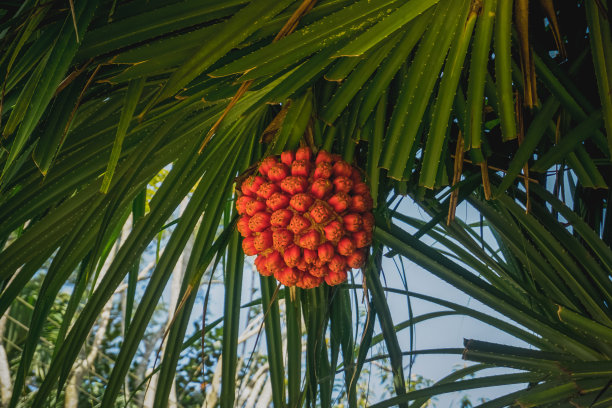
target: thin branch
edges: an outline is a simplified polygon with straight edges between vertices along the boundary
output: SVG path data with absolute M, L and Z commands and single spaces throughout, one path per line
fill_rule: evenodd
M 495 171 L 499 171 L 505 173 L 509 172 L 507 170 L 489 165 L 488 164 L 488 169 Z M 539 184 L 538 180 L 533 179 L 529 177 L 529 181 L 534 183 Z M 463 160 L 465 163 L 474 164 L 471 160 L 463 158 L 465 159 Z M 525 177 L 526 176 L 520 174 L 516 177 L 524 179 Z M 452 153 L 451 158 L 453 158 L 456 156 Z
M 73 0 L 69 0 L 70 7 L 71 11 L 74 28 L 75 30 L 77 44 L 78 43 L 80 42 L 77 25 L 75 11 L 74 5 L 74 1 Z

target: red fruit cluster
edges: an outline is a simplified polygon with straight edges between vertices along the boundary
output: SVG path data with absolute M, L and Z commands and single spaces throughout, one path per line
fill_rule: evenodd
M 285 286 L 297 286 L 304 289 L 317 287 L 324 281 L 331 286 L 345 282 L 349 268 L 361 268 L 365 262 L 367 248 L 371 243 L 374 220 L 372 213 L 372 199 L 367 185 L 363 183 L 359 172 L 338 156 L 321 150 L 315 158 L 310 148 L 301 148 L 296 151 L 283 152 L 279 157 L 266 157 L 259 166 L 259 175 L 249 176 L 240 187 L 242 194 L 235 204 L 241 217 L 237 225 L 238 230 L 244 238 L 242 246 L 246 255 L 257 255 L 255 266 L 261 275 L 274 277 Z

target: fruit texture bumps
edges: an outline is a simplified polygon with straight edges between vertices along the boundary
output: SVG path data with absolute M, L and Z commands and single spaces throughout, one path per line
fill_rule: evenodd
M 338 156 L 322 151 L 315 156 L 309 148 L 301 148 L 296 151 L 283 152 L 279 157 L 266 157 L 259 165 L 258 174 L 250 176 L 242 183 L 236 205 L 241 217 L 236 228 L 243 237 L 243 249 L 246 255 L 256 255 L 255 265 L 260 274 L 274 277 L 285 286 L 297 286 L 305 289 L 317 287 L 325 282 L 332 287 L 346 281 L 348 268 L 361 268 L 365 262 L 367 250 L 371 242 L 373 225 L 372 200 L 369 190 L 357 170 Z

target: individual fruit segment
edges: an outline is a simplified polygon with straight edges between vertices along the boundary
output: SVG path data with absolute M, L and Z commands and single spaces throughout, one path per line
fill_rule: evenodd
M 256 258 L 254 262 L 256 268 L 261 275 L 265 276 L 269 276 L 269 271 L 267 265 L 267 256 L 261 254 L 256 257 Z
M 291 166 L 293 161 L 295 160 L 295 156 L 294 152 L 290 151 L 286 151 L 282 153 L 281 154 L 281 162 L 287 166 Z
M 303 289 L 310 289 L 318 287 L 322 282 L 323 279 L 321 277 L 317 277 L 307 272 L 303 272 L 300 278 L 296 284 L 299 287 Z
M 287 151 L 278 156 L 267 157 L 259 163 L 258 172 L 249 176 L 238 186 L 237 211 L 241 216 L 237 223 L 237 229 L 243 238 L 242 245 L 245 255 L 256 256 L 254 262 L 256 270 L 263 276 L 274 276 L 281 284 L 308 289 L 321 285 L 324 281 L 331 286 L 343 283 L 350 268 L 360 268 L 365 265 L 374 225 L 374 218 L 371 211 L 373 203 L 369 189 L 362 179 L 362 173 L 338 156 L 321 150 L 315 156 L 310 148 L 304 146 L 296 151 Z
M 252 232 L 249 227 L 249 223 L 250 217 L 246 216 L 243 216 L 238 220 L 237 225 L 237 229 L 241 236 L 246 238 L 252 234 Z
M 351 199 L 349 195 L 342 192 L 340 192 L 333 195 L 328 201 L 328 202 L 332 207 L 336 213 L 340 214 L 347 210 Z
M 273 239 L 273 248 L 278 251 L 284 251 L 287 247 L 293 243 L 293 238 L 294 236 L 292 232 L 286 229 L 278 229 L 273 231 L 272 235 Z
M 321 178 L 313 181 L 312 185 L 310 187 L 310 192 L 315 198 L 320 199 L 324 199 L 332 192 L 334 187 L 331 181 L 327 179 Z
M 361 228 L 362 230 L 363 222 L 362 218 L 359 214 L 352 213 L 345 215 L 343 218 L 344 226 L 347 231 L 354 232 L 359 231 Z
M 333 168 L 334 175 L 339 176 L 350 177 L 352 173 L 352 166 L 348 163 L 342 160 L 334 163 Z
M 295 194 L 290 200 L 290 206 L 298 212 L 303 213 L 307 211 L 314 203 L 314 199 L 308 194 Z
M 267 157 L 263 160 L 262 161 L 259 166 L 259 171 L 262 176 L 267 177 L 269 169 L 278 162 L 276 158 L 271 156 Z
M 313 177 L 316 179 L 328 179 L 332 176 L 333 172 L 333 169 L 331 163 L 327 162 L 322 162 L 317 164 L 314 172 Z
M 296 176 L 307 177 L 310 175 L 310 168 L 311 166 L 310 161 L 304 160 L 295 160 L 291 165 L 291 172 L 292 176 Z
M 302 250 L 303 254 L 304 261 L 309 265 L 314 265 L 315 263 L 318 259 L 318 252 L 315 250 L 313 250 L 306 248 Z
M 300 273 L 294 268 L 288 267 L 275 274 L 275 277 L 283 284 L 286 286 L 295 286 L 298 281 L 300 277 Z
M 371 212 L 367 212 L 363 214 L 362 213 L 362 217 L 363 229 L 367 231 L 372 232 L 374 226 L 375 220 L 373 215 Z
M 262 211 L 255 214 L 251 217 L 248 224 L 251 231 L 256 232 L 260 232 L 264 230 L 270 226 L 270 214 Z
M 350 255 L 355 251 L 356 247 L 354 242 L 351 238 L 347 237 L 343 237 L 338 243 L 337 248 L 339 254 L 342 255 L 346 256 Z
M 313 276 L 322 278 L 326 276 L 329 272 L 329 268 L 325 265 L 321 265 L 323 266 L 315 266 L 310 269 L 310 274 L 314 275 Z
M 293 267 L 297 266 L 300 261 L 301 257 L 301 252 L 299 247 L 295 245 L 292 245 L 284 251 L 283 258 L 283 259 L 287 266 Z
M 347 257 L 347 264 L 350 268 L 357 269 L 362 267 L 365 263 L 366 258 L 365 251 L 361 249 L 354 251 L 352 254 Z
M 363 248 L 369 246 L 371 243 L 372 236 L 371 232 L 364 230 L 363 230 L 353 233 L 353 239 L 357 248 Z
M 371 198 L 361 195 L 356 195 L 351 197 L 350 208 L 351 211 L 362 213 L 368 211 L 372 209 L 372 205 Z
M 257 254 L 258 253 L 254 245 L 254 237 L 251 236 L 251 237 L 244 238 L 242 242 L 242 246 L 244 253 L 248 256 L 252 256 Z
M 357 182 L 359 183 L 355 183 L 352 189 L 352 193 L 359 195 L 364 195 L 368 194 L 369 196 L 370 192 L 369 189 L 366 184 L 362 182 Z
M 255 236 L 253 243 L 255 248 L 258 252 L 262 252 L 272 247 L 273 241 L 273 236 L 272 231 L 268 229 L 268 230 L 263 231 Z
M 310 148 L 306 147 L 301 147 L 296 151 L 295 156 L 295 160 L 302 160 L 310 162 L 312 159 L 312 152 Z
M 269 180 L 276 182 L 280 181 L 287 177 L 289 173 L 288 166 L 282 163 L 277 163 L 275 164 L 269 168 L 267 175 Z
M 264 202 L 256 200 L 250 200 L 246 205 L 246 213 L 250 216 L 251 216 L 258 212 L 262 211 L 266 209 L 266 205 Z
M 309 267 L 309 266 L 303 258 L 300 258 L 299 262 L 297 264 L 296 268 L 300 271 L 307 271 Z
M 249 202 L 254 201 L 254 199 L 253 198 L 246 195 L 242 195 L 244 196 L 240 196 L 236 201 L 236 204 L 237 210 L 240 215 L 244 215 L 246 212 L 246 207 Z
M 337 242 L 343 236 L 344 232 L 343 226 L 340 222 L 336 221 L 332 221 L 323 228 L 326 240 L 333 242 Z
M 338 285 L 344 282 L 347 278 L 347 272 L 343 270 L 341 271 L 330 271 L 330 273 L 324 277 L 325 281 L 329 286 L 333 286 Z
M 248 196 L 254 196 L 256 193 L 260 185 L 265 182 L 265 179 L 259 176 L 250 176 L 242 183 L 241 188 L 242 193 Z
M 338 192 L 349 193 L 353 186 L 353 182 L 350 178 L 341 176 L 341 177 L 334 178 L 333 183 L 335 187 L 335 191 Z
M 330 163 L 333 161 L 332 155 L 328 152 L 321 150 L 317 155 L 315 162 L 317 165 L 323 162 Z
M 335 252 L 334 247 L 330 242 L 326 242 L 318 246 L 317 252 L 318 256 L 318 257 L 322 262 L 326 263 L 330 261 L 333 257 Z
M 290 199 L 287 195 L 280 193 L 274 193 L 267 199 L 265 203 L 270 210 L 275 211 L 279 209 L 285 208 L 289 205 Z
M 324 224 L 333 218 L 334 215 L 331 209 L 321 201 L 318 201 L 311 207 L 309 213 L 314 222 L 320 224 Z
M 311 226 L 311 222 L 306 218 L 300 215 L 296 214 L 294 214 L 292 218 L 288 227 L 288 229 L 294 233 L 295 234 L 299 234 L 304 231 Z
M 280 188 L 285 192 L 292 195 L 305 192 L 308 186 L 308 180 L 304 177 L 298 177 L 290 176 L 283 179 L 280 183 Z
M 335 272 L 344 271 L 346 268 L 346 258 L 338 254 L 337 254 L 332 257 L 332 258 L 329 263 L 328 266 L 330 270 Z
M 275 273 L 287 267 L 287 266 L 283 259 L 281 255 L 278 251 L 272 251 L 266 258 L 267 271 L 271 274 Z
M 320 242 L 320 236 L 319 232 L 314 230 L 310 230 L 305 233 L 299 238 L 298 245 L 302 248 L 304 248 L 312 250 L 316 250 Z
M 272 194 L 280 191 L 280 189 L 276 184 L 269 182 L 263 182 L 259 187 L 256 194 L 260 197 L 265 200 L 267 200 Z
M 270 222 L 271 226 L 276 227 L 284 227 L 288 226 L 293 216 L 293 212 L 287 209 L 280 209 L 273 212 L 271 216 Z

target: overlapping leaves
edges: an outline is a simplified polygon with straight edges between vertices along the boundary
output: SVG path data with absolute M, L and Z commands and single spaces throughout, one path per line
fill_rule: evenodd
M 41 405 L 63 382 L 100 310 L 184 197 L 193 193 L 187 213 L 180 220 L 149 283 L 152 288 L 137 306 L 104 402 L 115 401 L 126 370 L 151 315 L 147 307 L 155 304 L 189 235 L 198 235 L 187 276 L 196 287 L 205 267 L 215 257 L 205 251 L 214 243 L 217 230 L 226 227 L 233 177 L 260 158 L 265 149 L 277 153 L 300 142 L 335 150 L 364 169 L 381 212 L 387 208 L 387 194 L 405 193 L 416 184 L 415 196 L 422 198 L 426 189 L 449 185 L 454 146 L 462 142 L 487 185 L 490 167 L 504 171 L 504 178 L 494 185 L 501 209 L 473 201 L 497 231 L 506 263 L 478 249 L 466 231 L 454 230 L 466 248 L 460 255 L 482 269 L 485 279 L 477 280 L 454 265 L 435 265 L 402 243 L 402 230 L 380 228 L 378 240 L 424 264 L 434 272 L 458 275 L 455 285 L 545 338 L 561 339 L 562 345 L 547 344 L 516 328 L 508 330 L 544 351 L 567 352 L 581 359 L 600 359 L 607 354 L 575 327 L 555 318 L 554 303 L 609 328 L 609 247 L 577 221 L 573 224 L 589 246 L 577 245 L 538 204 L 533 207 L 537 222 L 521 213 L 504 193 L 532 174 L 545 185 L 544 174 L 556 165 L 576 176 L 578 190 L 608 187 L 612 112 L 610 88 L 610 25 L 600 1 L 556 4 L 566 47 L 560 47 L 537 19 L 531 18 L 531 39 L 527 47 L 532 65 L 525 66 L 525 25 L 509 0 L 462 1 L 458 0 L 330 0 L 317 2 L 288 37 L 272 41 L 300 6 L 299 1 L 186 1 L 134 0 L 126 2 L 84 0 L 75 3 L 74 12 L 58 3 L 29 0 L 7 7 L 0 24 L 1 125 L 0 228 L 0 279 L 6 283 L 0 297 L 0 310 L 4 311 L 46 260 L 53 258 L 38 302 L 17 378 L 13 406 L 18 402 L 45 315 L 60 288 L 79 267 L 85 277 L 73 294 L 73 304 L 85 303 L 84 310 L 67 314 L 65 335 L 58 340 L 56 357 L 36 398 Z M 292 310 L 299 315 L 300 301 L 314 305 L 306 327 L 291 326 L 289 344 L 297 350 L 303 328 L 311 336 L 308 345 L 306 397 L 313 402 L 317 385 L 326 403 L 330 384 L 324 382 L 339 357 L 334 353 L 329 363 L 313 365 L 322 355 L 320 339 L 329 320 L 346 319 L 347 294 L 336 294 L 329 313 L 325 292 L 293 298 Z M 149 181 L 168 165 L 172 168 L 106 274 L 98 280 L 98 271 L 129 212 Z M 373 316 L 378 316 L 392 361 L 398 402 L 405 402 L 401 357 L 381 293 L 373 290 Z M 352 390 L 373 334 L 373 322 L 369 323 L 354 367 L 351 329 L 332 337 L 332 349 L 343 354 L 347 389 Z M 201 155 L 197 149 L 242 83 L 253 83 L 224 118 Z M 278 312 L 273 306 L 265 322 L 269 355 L 279 354 Z M 289 365 L 288 395 L 292 402 L 301 400 L 301 366 Z M 169 336 L 180 346 L 193 302 L 191 297 Z M 559 377 L 549 388 L 573 399 L 573 378 Z M 161 369 L 171 373 L 180 349 L 167 347 Z M 238 282 L 233 282 L 225 302 L 230 311 L 240 306 Z M 489 383 L 537 381 L 539 373 L 509 378 L 491 378 Z M 286 400 L 282 378 L 274 378 L 275 403 Z M 238 273 L 239 255 L 230 249 L 226 267 Z M 525 299 L 541 301 L 541 314 L 526 310 Z M 519 248 L 514 241 L 527 232 L 530 246 Z M 263 303 L 272 301 L 273 289 L 267 281 Z M 235 348 L 234 334 L 223 347 L 230 355 Z M 533 277 L 518 267 L 532 260 Z M 580 382 L 588 390 L 602 390 L 603 385 Z M 544 197 L 559 213 L 566 210 L 549 197 Z M 486 362 L 500 365 L 502 350 Z M 223 390 L 224 402 L 230 404 L 232 389 Z M 523 303 L 510 302 L 507 293 L 514 293 Z M 220 254 L 226 250 L 225 239 L 216 246 Z M 374 262 L 369 278 L 378 277 Z M 235 331 L 237 320 L 224 322 Z M 536 224 L 543 221 L 553 236 Z M 592 275 L 574 274 L 574 267 Z M 537 294 L 545 287 L 549 298 Z M 533 3 L 531 13 L 542 13 Z

